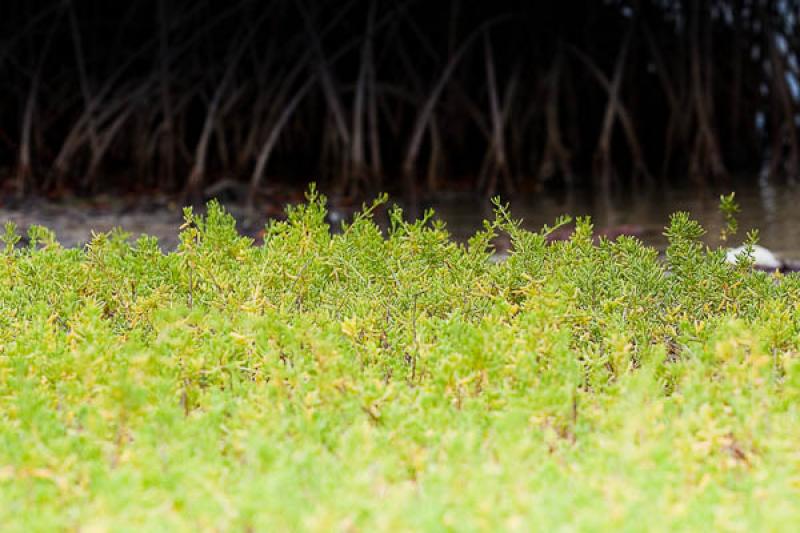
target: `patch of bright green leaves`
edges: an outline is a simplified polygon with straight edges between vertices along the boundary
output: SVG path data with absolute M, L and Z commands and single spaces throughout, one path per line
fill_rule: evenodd
M 371 530 L 624 529 L 634 530 L 790 528 L 797 523 L 800 492 L 800 356 L 800 279 L 750 271 L 748 260 L 726 265 L 724 253 L 701 245 L 702 228 L 684 213 L 674 215 L 665 231 L 670 243 L 665 260 L 633 238 L 594 241 L 590 220 L 578 219 L 570 241 L 548 243 L 549 227 L 535 233 L 523 230 L 503 205 L 467 245 L 457 244 L 430 212 L 417 222 L 407 222 L 398 208 L 391 209 L 385 235 L 371 219 L 382 197 L 334 235 L 325 221 L 325 201 L 312 190 L 305 204 L 289 208 L 287 221 L 269 223 L 260 246 L 236 232 L 234 220 L 213 202 L 204 217 L 187 210 L 178 251 L 166 254 L 147 236 L 131 244 L 123 232 L 96 235 L 85 249 L 62 249 L 48 230 L 34 228 L 24 249 L 9 225 L 0 262 L 0 525 L 17 530 Z M 490 262 L 492 237 L 502 231 L 510 235 L 514 251 L 504 263 Z

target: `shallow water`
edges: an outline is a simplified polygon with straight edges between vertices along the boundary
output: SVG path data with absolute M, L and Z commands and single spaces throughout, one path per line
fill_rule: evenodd
M 680 210 L 687 211 L 707 229 L 706 242 L 714 247 L 719 244 L 718 237 L 724 222 L 718 208 L 720 195 L 734 191 L 742 210 L 738 217 L 740 228 L 738 235 L 728 242 L 729 247 L 738 245 L 750 228 L 760 229 L 760 243 L 784 259 L 800 261 L 800 186 L 762 182 L 742 183 L 715 190 L 680 189 L 652 190 L 639 194 L 622 195 L 605 200 L 600 196 L 584 191 L 519 195 L 511 203 L 513 218 L 521 218 L 526 229 L 538 230 L 545 224 L 552 224 L 559 215 L 591 216 L 597 230 L 626 226 L 639 229 L 637 236 L 647 244 L 663 249 L 667 243 L 662 233 L 671 213 Z M 119 200 L 108 198 L 101 202 L 106 207 L 96 207 L 98 200 L 56 204 L 38 201 L 13 209 L 0 207 L 0 224 L 13 220 L 24 233 L 30 224 L 41 224 L 55 230 L 59 241 L 66 246 L 79 246 L 90 239 L 92 231 L 107 231 L 114 227 L 121 227 L 136 237 L 142 233 L 157 236 L 164 250 L 175 249 L 181 218 L 181 209 L 168 201 L 142 200 L 137 207 L 124 207 Z M 465 240 L 481 227 L 483 218 L 492 216 L 489 202 L 466 195 L 450 196 L 449 200 L 442 198 L 424 207 L 433 207 L 456 239 Z M 241 206 L 226 204 L 230 212 L 239 219 L 239 228 L 256 239 L 266 217 L 246 223 Z
M 733 192 L 742 209 L 738 216 L 739 232 L 729 241 L 729 247 L 740 244 L 748 230 L 756 228 L 760 231 L 760 243 L 784 259 L 800 260 L 800 186 L 774 183 L 763 180 L 758 183 L 742 183 L 715 190 L 680 189 L 652 190 L 636 195 L 622 195 L 605 200 L 601 197 L 584 191 L 532 194 L 510 201 L 513 218 L 522 219 L 526 228 L 537 230 L 545 224 L 552 225 L 559 215 L 591 216 L 596 230 L 618 227 L 622 225 L 638 227 L 642 232 L 637 236 L 647 244 L 662 249 L 667 245 L 662 230 L 668 224 L 670 214 L 679 211 L 687 211 L 708 230 L 704 241 L 713 246 L 719 245 L 719 233 L 725 224 L 719 209 L 719 195 Z M 447 227 L 456 238 L 464 239 L 480 228 L 482 219 L 489 213 L 487 202 L 466 198 L 435 201 L 431 204 L 440 218 L 447 222 Z

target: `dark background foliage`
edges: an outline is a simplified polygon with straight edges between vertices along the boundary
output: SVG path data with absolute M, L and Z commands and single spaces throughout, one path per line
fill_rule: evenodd
M 159 190 L 181 194 L 184 200 L 200 200 L 218 185 L 244 191 L 251 200 L 277 187 L 317 181 L 334 194 L 346 198 L 388 190 L 412 199 L 444 189 L 469 189 L 485 194 L 534 190 L 546 186 L 638 187 L 654 183 L 724 183 L 733 175 L 763 172 L 794 180 L 800 171 L 800 144 L 798 140 L 799 2 L 795 0 L 597 1 L 330 0 L 138 1 L 65 0 L 49 2 L 4 1 L 0 21 L 0 174 L 6 194 Z

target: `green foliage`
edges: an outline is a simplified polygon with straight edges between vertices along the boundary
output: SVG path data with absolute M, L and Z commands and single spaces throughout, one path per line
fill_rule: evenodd
M 736 216 L 740 211 L 740 206 L 735 200 L 735 193 L 733 191 L 728 195 L 721 195 L 719 208 L 725 220 L 725 227 L 721 230 L 720 237 L 720 241 L 725 242 L 730 237 L 734 236 L 738 231 L 738 223 Z
M 15 229 L 7 225 L 0 263 L 0 524 L 13 529 L 341 530 L 618 529 L 784 528 L 798 520 L 800 412 L 800 279 L 750 271 L 747 261 L 726 265 L 723 250 L 708 250 L 699 242 L 704 230 L 685 213 L 674 214 L 665 233 L 670 242 L 664 259 L 632 237 L 594 242 L 591 221 L 579 218 L 570 241 L 547 243 L 548 229 L 526 232 L 498 200 L 495 217 L 465 245 L 453 242 L 444 225 L 428 213 L 416 222 L 405 221 L 399 208 L 390 209 L 386 236 L 372 220 L 372 212 L 387 200 L 382 196 L 334 235 L 325 221 L 325 199 L 312 188 L 304 205 L 289 208 L 287 221 L 268 223 L 262 247 L 237 233 L 234 220 L 213 202 L 204 217 L 187 210 L 178 251 L 163 255 L 154 239 L 144 237 L 132 244 L 125 233 L 97 234 L 83 250 L 62 249 L 46 229 L 32 230 L 29 245 L 19 249 Z M 501 231 L 511 236 L 513 253 L 501 264 L 490 261 L 492 238 Z

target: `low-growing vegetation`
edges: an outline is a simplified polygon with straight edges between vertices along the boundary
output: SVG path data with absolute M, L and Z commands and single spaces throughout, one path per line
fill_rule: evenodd
M 800 356 L 800 278 L 752 271 L 745 256 L 737 265 L 726 264 L 724 250 L 708 250 L 699 240 L 704 230 L 684 213 L 674 214 L 666 230 L 670 244 L 663 259 L 633 238 L 593 241 L 591 222 L 579 219 L 570 241 L 548 243 L 548 227 L 537 233 L 522 230 L 504 207 L 465 245 L 454 242 L 431 213 L 413 224 L 392 208 L 385 235 L 370 217 L 382 198 L 333 235 L 325 221 L 325 202 L 311 189 L 307 204 L 288 208 L 288 220 L 267 224 L 263 246 L 237 234 L 233 219 L 213 202 L 204 217 L 187 210 L 178 251 L 164 254 L 153 237 L 130 243 L 123 232 L 97 235 L 85 249 L 65 249 L 43 228 L 32 229 L 28 245 L 19 248 L 14 228 L 6 227 L 0 274 L 0 525 L 17 530 L 375 530 L 618 529 L 790 529 L 797 523 L 800 492 Z M 492 237 L 500 231 L 510 234 L 514 252 L 503 263 L 490 261 Z

